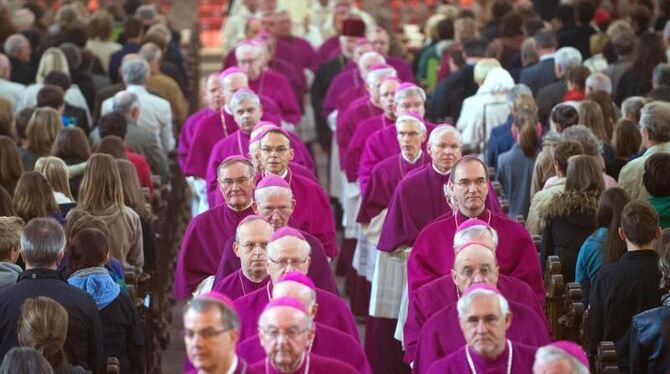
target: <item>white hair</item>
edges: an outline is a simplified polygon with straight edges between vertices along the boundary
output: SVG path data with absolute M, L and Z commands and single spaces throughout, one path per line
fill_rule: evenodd
M 370 85 L 374 84 L 380 81 L 385 78 L 392 77 L 396 77 L 397 73 L 395 69 L 389 66 L 388 68 L 379 69 L 368 72 L 366 79 L 366 83 Z
M 556 65 L 560 66 L 563 74 L 568 74 L 567 73 L 571 67 L 576 66 L 582 64 L 582 56 L 579 50 L 573 47 L 562 47 L 556 51 L 554 57 Z
M 420 120 L 415 117 L 408 115 L 401 115 L 396 119 L 395 124 L 397 130 L 400 123 L 407 122 L 413 122 L 417 124 L 418 124 L 419 129 L 418 129 L 420 133 L 424 133 L 427 131 L 426 128 L 425 124 Z
M 277 257 L 275 253 L 276 250 L 280 250 L 277 247 L 277 241 L 282 240 L 280 239 L 286 238 L 286 236 L 279 239 L 277 239 L 268 243 L 267 248 L 267 255 L 271 257 L 276 258 Z M 301 238 L 290 236 L 301 242 L 303 251 L 305 253 L 305 257 L 311 255 L 311 247 L 309 243 L 305 240 L 299 239 Z M 270 256 L 271 252 L 274 255 Z
M 540 362 L 547 363 L 559 360 L 566 360 L 569 362 L 572 374 L 590 374 L 589 368 L 582 363 L 574 357 L 563 350 L 559 348 L 552 345 L 548 345 L 539 348 L 536 352 L 535 357 L 535 363 Z
M 247 90 L 240 90 L 235 93 L 231 99 L 229 106 L 234 113 L 242 102 L 250 102 L 258 109 L 261 105 L 260 98 L 253 91 Z
M 505 316 L 509 314 L 509 304 L 505 297 L 500 294 L 490 290 L 484 289 L 477 289 L 468 293 L 462 297 L 458 300 L 457 305 L 458 314 L 460 319 L 465 318 L 475 297 L 480 296 L 493 296 L 497 298 L 499 304 L 501 316 Z
M 289 188 L 277 186 L 264 187 L 266 188 L 256 189 L 254 192 L 254 196 L 257 203 L 264 201 L 266 197 L 270 196 L 283 195 L 281 196 L 287 195 L 289 200 L 293 200 L 293 194 L 291 189 Z
M 429 137 L 428 142 L 429 145 L 436 145 L 444 135 L 449 134 L 455 134 L 457 137 L 460 144 L 461 142 L 461 135 L 459 131 L 456 127 L 449 125 L 440 125 L 432 131 Z
M 386 59 L 379 53 L 375 51 L 370 51 L 365 53 L 359 58 L 358 63 L 358 68 L 360 69 L 367 64 L 367 60 L 374 58 L 378 58 L 381 59 L 381 63 L 386 63 Z
M 417 86 L 407 87 L 409 88 L 400 89 L 396 90 L 394 97 L 394 103 L 399 104 L 400 100 L 408 96 L 417 95 L 421 97 L 424 102 L 426 101 L 426 95 L 425 91 L 421 88 Z
M 22 48 L 29 45 L 29 41 L 23 34 L 17 33 L 9 36 L 6 40 L 4 44 L 4 48 L 5 52 L 8 56 L 15 56 L 19 51 Z
M 495 248 L 498 244 L 498 235 L 495 229 L 487 225 L 476 225 L 457 232 L 454 237 L 454 249 L 459 248 L 468 242 L 481 237 L 486 236 L 490 237 L 492 243 Z
M 592 74 L 588 76 L 585 83 L 586 89 L 589 92 L 603 91 L 609 94 L 613 93 L 612 92 L 612 83 L 610 78 L 606 75 L 600 72 Z
M 138 54 L 148 62 L 152 62 L 158 60 L 162 57 L 162 51 L 159 46 L 154 43 L 150 42 L 143 45 L 139 50 Z
M 255 57 L 259 57 L 264 51 L 263 52 L 263 47 L 259 44 L 244 43 L 236 47 L 235 52 L 235 56 L 239 59 L 242 53 L 246 51 L 248 51 L 252 52 Z

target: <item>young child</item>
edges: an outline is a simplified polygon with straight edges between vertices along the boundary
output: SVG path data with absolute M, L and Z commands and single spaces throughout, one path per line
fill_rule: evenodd
M 15 264 L 19 257 L 20 239 L 24 225 L 23 219 L 16 217 L 0 217 L 0 289 L 15 284 L 19 275 L 22 271 L 21 267 Z

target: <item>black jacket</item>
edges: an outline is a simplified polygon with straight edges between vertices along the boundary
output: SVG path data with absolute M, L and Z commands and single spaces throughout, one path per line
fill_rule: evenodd
M 456 123 L 460 114 L 463 101 L 477 92 L 478 86 L 474 80 L 474 65 L 466 65 L 460 70 L 451 74 L 448 78 L 438 83 L 432 96 L 429 101 L 428 110 L 428 117 L 435 122 L 440 122 L 444 119 L 448 118 L 452 118 L 454 123 Z
M 134 305 L 129 296 L 122 291 L 117 298 L 104 308 L 99 311 L 104 333 L 104 346 L 106 357 L 117 357 L 120 362 L 121 373 L 142 373 L 144 366 L 143 332 L 139 317 Z
M 583 193 L 571 191 L 558 193 L 549 200 L 541 213 L 541 217 L 545 223 L 545 228 L 542 235 L 541 260 L 544 265 L 548 256 L 555 255 L 559 256 L 561 261 L 561 269 L 565 282 L 574 282 L 577 257 L 580 249 L 585 240 L 591 235 L 596 228 L 596 215 L 598 204 L 598 199 L 594 193 Z
M 632 372 L 643 374 L 649 373 L 660 374 L 665 374 L 670 372 L 670 295 L 666 295 L 665 302 L 663 306 L 640 313 L 633 318 L 632 329 L 630 336 L 630 367 Z
M 633 317 L 639 313 L 659 306 L 661 299 L 658 287 L 659 283 L 658 256 L 654 250 L 627 251 L 617 262 L 603 266 L 594 282 L 590 295 L 590 308 L 585 328 L 589 351 L 595 355 L 599 341 L 607 340 L 615 342 L 618 365 L 622 373 L 629 372 L 630 335 Z
M 557 80 L 555 73 L 555 59 L 552 57 L 540 61 L 530 66 L 523 68 L 520 75 L 520 83 L 526 84 L 532 91 L 533 95 L 537 96 L 541 89 Z
M 579 50 L 582 56 L 582 59 L 585 60 L 591 57 L 590 44 L 590 37 L 597 32 L 589 25 L 569 25 L 560 30 L 557 35 L 558 43 L 560 47 L 570 46 Z
M 68 284 L 55 270 L 47 269 L 30 269 L 19 276 L 17 284 L 0 290 L 0 358 L 4 356 L 12 347 L 18 346 L 17 329 L 17 322 L 20 315 L 20 308 L 25 299 L 41 296 L 47 296 L 57 301 L 68 311 L 69 319 L 68 334 L 64 348 L 72 365 L 79 365 L 96 373 L 104 373 L 106 369 L 106 361 L 103 349 L 103 334 L 102 325 L 94 301 L 87 293 Z

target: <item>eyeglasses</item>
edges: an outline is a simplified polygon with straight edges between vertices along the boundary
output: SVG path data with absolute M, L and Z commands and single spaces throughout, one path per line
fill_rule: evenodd
M 264 207 L 260 208 L 261 213 L 265 216 L 270 216 L 274 214 L 275 213 L 283 214 L 287 213 L 290 209 L 292 207 L 288 206 L 281 206 L 279 207 L 274 208 L 268 207 Z
M 483 178 L 479 178 L 472 180 L 463 179 L 456 182 L 455 184 L 460 187 L 463 188 L 468 188 L 473 185 L 477 187 L 482 187 L 487 184 L 487 182 L 486 178 L 481 177 Z
M 419 134 L 419 132 L 415 131 L 409 131 L 407 132 L 399 131 L 398 130 L 397 135 L 399 138 L 408 137 L 417 137 Z
M 459 274 L 461 277 L 468 278 L 472 278 L 477 272 L 482 277 L 487 277 L 492 271 L 492 269 L 488 266 L 484 266 L 477 268 L 467 267 L 463 268 Z
M 288 340 L 294 340 L 309 331 L 308 329 L 291 328 L 283 331 L 273 327 L 267 327 L 265 328 L 261 327 L 260 330 L 263 335 L 268 339 L 273 340 L 277 340 L 280 336 L 284 336 Z
M 241 185 L 245 184 L 250 181 L 251 178 L 247 177 L 239 177 L 241 178 L 231 179 L 233 178 L 218 179 L 219 183 L 223 184 L 224 186 L 229 187 L 233 185 L 234 184 Z
M 282 268 L 286 268 L 290 265 L 293 268 L 305 264 L 309 258 L 309 256 L 304 257 L 306 258 L 300 259 L 273 259 L 272 257 L 268 256 L 267 257 L 273 264 L 280 265 L 278 266 Z
M 261 151 L 266 154 L 270 154 L 275 153 L 280 155 L 284 154 L 289 151 L 288 147 L 281 146 L 276 148 L 268 147 L 263 147 L 262 146 Z
M 213 328 L 208 328 L 197 331 L 188 329 L 183 330 L 183 334 L 186 339 L 194 339 L 198 334 L 201 338 L 206 339 L 211 339 L 231 329 L 230 328 L 226 328 L 218 330 Z
M 266 242 L 261 242 L 257 243 L 244 243 L 242 244 L 238 243 L 239 246 L 244 249 L 246 253 L 252 252 L 253 251 L 257 249 L 260 249 L 261 251 L 265 251 L 267 247 L 268 243 Z

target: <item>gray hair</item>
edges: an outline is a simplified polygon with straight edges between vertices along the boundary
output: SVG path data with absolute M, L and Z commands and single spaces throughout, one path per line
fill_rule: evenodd
M 422 121 L 415 117 L 410 115 L 401 115 L 396 119 L 395 124 L 396 130 L 398 126 L 398 125 L 403 122 L 412 122 L 417 123 L 419 128 L 418 131 L 421 133 L 426 133 L 426 127 L 424 123 Z
M 444 124 L 446 125 L 441 125 L 432 130 L 428 139 L 428 145 L 436 145 L 444 135 L 449 134 L 455 134 L 458 138 L 460 144 L 461 142 L 461 135 L 458 129 L 452 125 Z
M 140 49 L 138 53 L 143 59 L 150 63 L 154 61 L 159 60 L 162 56 L 162 51 L 159 46 L 154 43 L 150 42 L 143 45 Z
M 380 58 L 382 62 L 382 63 L 386 63 L 386 59 L 379 53 L 375 51 L 370 51 L 365 53 L 359 58 L 357 66 L 360 70 L 363 67 L 368 59 L 376 58 Z
M 488 236 L 490 239 L 494 247 L 497 247 L 499 241 L 497 231 L 491 227 L 487 225 L 476 225 L 467 228 L 463 230 L 457 232 L 454 237 L 453 244 L 455 249 L 459 248 L 468 242 L 482 237 L 483 236 Z
M 138 7 L 135 12 L 135 17 L 143 21 L 148 21 L 152 22 L 156 20 L 158 13 L 155 5 L 150 4 L 146 4 Z
M 657 143 L 661 143 L 670 141 L 670 103 L 662 102 L 651 102 L 643 107 L 641 111 L 640 124 L 640 129 L 646 129 L 650 140 L 651 140 Z
M 369 72 L 366 77 L 366 83 L 373 84 L 380 81 L 385 78 L 390 77 L 397 77 L 397 72 L 393 67 L 389 66 L 389 67 L 381 69 L 374 70 Z
M 117 112 L 126 116 L 130 114 L 132 109 L 139 108 L 139 98 L 135 93 L 125 90 L 121 91 L 114 95 L 113 100 L 113 111 Z
M 475 297 L 480 296 L 492 296 L 497 298 L 499 305 L 500 309 L 500 313 L 503 317 L 509 314 L 509 304 L 505 297 L 498 293 L 485 289 L 477 289 L 468 293 L 459 299 L 457 303 L 457 307 L 459 319 L 465 318 Z
M 639 114 L 643 106 L 650 102 L 648 98 L 640 96 L 631 96 L 622 101 L 621 107 L 622 117 L 626 118 L 630 118 L 631 115 L 635 114 L 634 118 L 638 118 Z
M 663 86 L 670 87 L 670 63 L 662 63 L 657 65 L 653 70 L 652 81 L 654 87 L 659 87 Z
M 527 95 L 533 97 L 532 91 L 526 84 L 521 83 L 514 85 L 511 89 L 507 91 L 506 99 L 507 103 L 512 108 L 516 99 L 520 95 Z
M 301 238 L 293 237 L 297 239 L 301 242 L 303 251 L 306 255 L 307 256 L 311 255 L 311 247 L 309 243 L 305 240 L 299 239 Z M 277 248 L 277 241 L 281 239 L 286 237 L 286 236 L 279 239 L 277 239 L 268 243 L 267 247 L 267 251 L 268 257 L 272 251 L 273 254 L 275 250 L 279 250 L 279 248 Z M 278 256 L 272 256 L 271 257 L 275 258 Z
M 588 76 L 585 83 L 585 87 L 587 92 L 591 92 L 602 91 L 611 94 L 612 92 L 612 82 L 610 78 L 606 75 L 600 72 L 592 74 Z
M 20 242 L 22 255 L 28 265 L 32 267 L 49 267 L 55 264 L 58 260 L 65 247 L 66 241 L 64 230 L 60 224 L 52 218 L 34 218 L 28 222 L 23 231 Z
M 240 57 L 243 51 L 247 50 L 252 52 L 255 57 L 260 57 L 264 51 L 264 47 L 259 44 L 243 43 L 236 47 L 235 52 L 235 57 L 238 58 Z
M 291 200 L 293 199 L 293 194 L 291 189 L 289 188 L 277 186 L 271 186 L 260 189 L 256 189 L 254 192 L 254 197 L 258 205 L 261 201 L 265 201 L 268 196 L 274 196 L 286 194 L 288 195 L 288 199 Z
M 589 368 L 579 361 L 574 357 L 563 350 L 550 344 L 539 348 L 536 352 L 535 357 L 535 362 L 542 362 L 546 363 L 555 361 L 560 360 L 568 360 L 571 370 L 569 371 L 573 374 L 590 374 Z
M 573 47 L 562 47 L 556 51 L 554 57 L 556 65 L 560 67 L 563 74 L 567 74 L 571 67 L 576 66 L 582 64 L 582 56 L 579 50 Z
M 602 142 L 593 132 L 590 128 L 580 124 L 571 126 L 563 131 L 561 134 L 562 140 L 571 140 L 580 143 L 584 149 L 584 154 L 591 156 L 599 156 L 602 152 Z
M 133 55 L 130 58 L 128 54 L 123 60 L 121 68 L 122 77 L 125 84 L 144 85 L 150 74 L 150 68 L 148 63 L 140 55 Z
M 250 179 L 251 178 L 253 178 L 255 174 L 255 169 L 251 161 L 246 159 L 243 160 L 238 158 L 230 158 L 232 159 L 225 160 L 218 165 L 217 170 L 217 180 L 222 170 L 225 168 L 229 167 L 237 163 L 241 163 L 247 165 Z
M 256 108 L 260 108 L 261 102 L 259 96 L 252 91 L 247 89 L 243 89 L 236 92 L 231 99 L 229 106 L 233 113 L 235 112 L 240 104 L 244 102 L 251 102 Z
M 426 95 L 425 91 L 421 88 L 417 86 L 410 87 L 396 90 L 394 97 L 394 103 L 398 104 L 403 98 L 414 95 L 419 95 L 425 103 L 426 99 Z
M 0 366 L 0 373 L 3 374 L 29 373 L 34 374 L 53 374 L 53 370 L 50 363 L 47 360 L 40 352 L 33 348 L 29 347 L 18 347 L 18 346 L 9 350 L 4 357 Z
M 212 298 L 202 297 L 197 297 L 193 299 L 186 305 L 184 313 L 188 312 L 189 310 L 193 310 L 199 313 L 203 313 L 213 308 L 218 309 L 221 317 L 220 321 L 224 328 L 239 331 L 240 329 L 240 320 L 235 310 L 221 301 Z
M 22 48 L 29 45 L 29 40 L 22 34 L 13 34 L 9 36 L 6 40 L 4 44 L 4 49 L 5 53 L 9 56 L 15 56 L 19 51 Z

